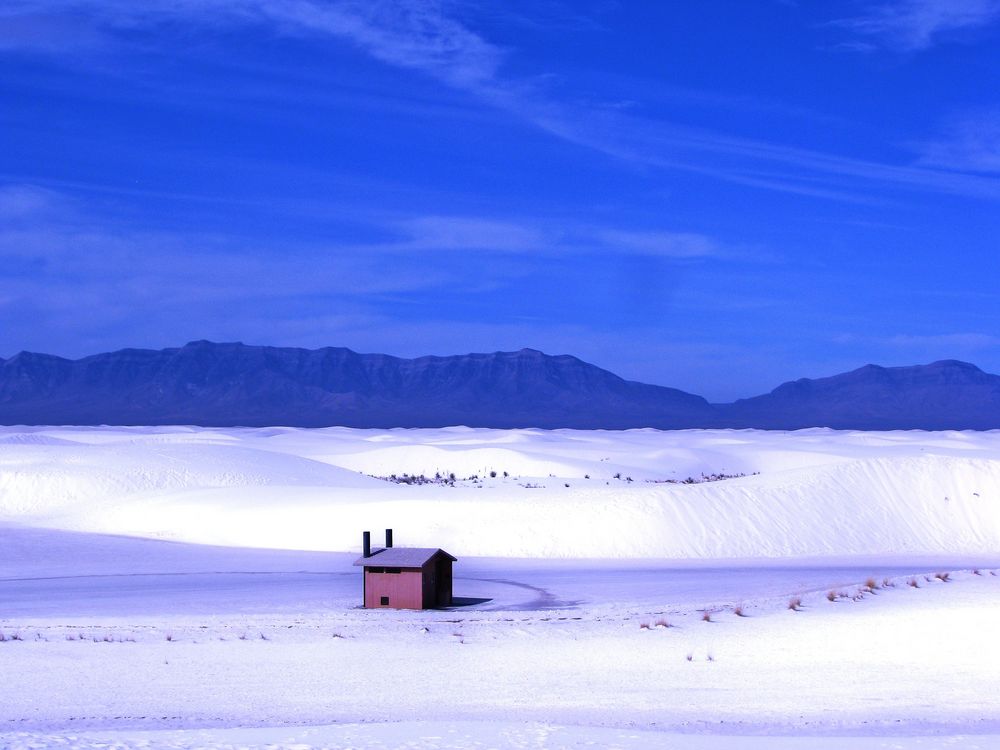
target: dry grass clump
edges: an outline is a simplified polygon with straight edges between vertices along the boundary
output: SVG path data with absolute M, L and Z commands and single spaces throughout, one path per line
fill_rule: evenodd
M 647 622 L 641 622 L 639 625 L 640 630 L 650 630 L 650 624 Z
M 802 598 L 798 596 L 793 596 L 789 601 L 787 607 L 790 610 L 795 611 L 799 611 L 802 607 Z
M 982 572 L 977 568 L 976 568 L 972 570 L 973 575 L 982 576 Z
M 658 618 L 654 624 L 656 628 L 670 628 L 671 626 L 669 622 L 664 618 Z
M 950 573 L 946 572 L 939 572 L 934 575 L 934 577 L 942 582 L 950 582 Z
M 745 612 L 742 604 L 737 604 L 733 609 L 733 614 L 739 617 L 746 617 L 748 616 Z
M 866 579 L 863 589 L 873 594 L 875 590 L 879 588 L 877 581 L 872 576 Z
M 712 613 L 709 611 L 705 611 L 702 615 L 702 621 L 707 622 L 712 622 Z
M 920 586 L 918 579 L 914 577 L 907 580 L 907 585 L 913 588 L 919 588 Z

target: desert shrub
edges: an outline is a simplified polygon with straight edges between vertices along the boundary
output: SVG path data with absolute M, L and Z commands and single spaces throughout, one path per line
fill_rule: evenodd
M 838 593 L 833 590 L 829 590 L 826 595 L 826 599 L 831 602 L 835 602 L 838 598 Z
M 733 609 L 733 614 L 739 617 L 745 617 L 747 616 L 744 610 L 743 604 L 737 604 Z
M 709 611 L 705 611 L 702 615 L 702 621 L 707 622 L 712 622 L 712 613 Z
M 914 588 L 919 588 L 919 582 L 917 578 L 913 577 L 907 580 L 907 585 Z
M 790 597 L 787 607 L 790 610 L 795 611 L 799 611 L 802 606 L 802 599 L 798 596 Z
M 670 623 L 664 618 L 658 618 L 654 624 L 656 628 L 667 628 L 671 627 Z
M 942 582 L 950 582 L 950 573 L 946 572 L 937 572 L 934 577 Z

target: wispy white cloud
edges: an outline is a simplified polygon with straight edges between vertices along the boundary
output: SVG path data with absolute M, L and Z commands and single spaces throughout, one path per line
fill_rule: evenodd
M 996 0 L 896 0 L 875 5 L 861 15 L 840 20 L 835 23 L 851 30 L 872 43 L 905 52 L 924 50 L 945 39 L 954 32 L 970 30 L 986 26 L 1000 19 L 1000 2 Z M 870 49 L 868 42 L 854 42 L 858 50 Z
M 944 169 L 988 173 L 1000 173 L 1000 109 L 981 112 L 968 113 L 951 121 L 946 129 L 945 135 L 941 139 L 915 144 L 920 153 L 918 164 Z
M 503 56 L 500 49 L 444 13 L 440 3 L 426 0 L 395 0 L 391 2 L 358 2 L 322 4 L 305 0 L 245 0 L 239 4 L 247 10 L 273 20 L 292 32 L 325 33 L 348 39 L 377 59 L 390 64 L 423 71 L 455 86 L 471 87 L 493 80 Z
M 57 51 L 51 42 L 70 35 L 69 30 L 86 31 L 91 40 L 108 39 L 108 35 L 169 22 L 209 28 L 221 25 L 271 25 L 279 34 L 332 36 L 347 40 L 376 59 L 392 65 L 420 70 L 455 86 L 471 87 L 493 79 L 503 57 L 503 51 L 448 15 L 438 0 L 208 0 L 9 0 L 0 9 L 3 26 L 31 29 L 29 34 L 0 33 L 0 47 L 36 48 L 49 52 Z
M 423 216 L 401 222 L 399 228 L 405 238 L 385 248 L 408 251 L 418 250 L 480 250 L 518 253 L 532 251 L 543 251 L 552 247 L 554 236 L 540 228 L 524 223 L 475 217 L 453 216 Z
M 764 257 L 760 252 L 752 254 L 729 247 L 720 240 L 701 233 L 660 229 L 636 230 L 577 221 L 546 219 L 501 220 L 489 218 L 462 216 L 423 216 L 395 223 L 400 238 L 390 242 L 366 245 L 357 249 L 364 252 L 410 253 L 416 251 L 476 251 L 507 254 L 529 254 L 539 256 L 567 256 L 589 254 L 653 257 L 678 260 L 735 259 L 752 261 Z
M 0 221 L 10 222 L 22 220 L 33 220 L 51 213 L 57 209 L 66 207 L 67 199 L 58 193 L 32 184 L 7 184 L 0 186 Z
M 597 235 L 602 242 L 625 253 L 680 259 L 705 258 L 719 255 L 721 251 L 719 244 L 705 235 L 685 232 L 604 230 Z
M 382 259 L 366 252 L 349 252 L 335 242 L 263 239 L 173 229 L 155 230 L 109 216 L 108 211 L 62 193 L 29 185 L 0 185 L 0 297 L 32 304 L 48 299 L 53 305 L 72 305 L 88 292 L 111 303 L 128 303 L 138 308 L 161 301 L 184 303 L 224 302 L 316 296 L 356 297 L 367 294 L 382 295 L 430 289 L 455 279 L 430 267 L 419 275 L 387 274 Z
M 472 96 L 477 101 L 520 119 L 560 139 L 619 160 L 665 170 L 682 170 L 757 188 L 832 200 L 865 201 L 864 193 L 884 194 L 886 187 L 1000 200 L 1000 182 L 983 174 L 959 174 L 929 159 L 914 165 L 885 163 L 683 126 L 622 111 L 568 101 L 547 89 L 543 79 L 505 76 L 503 64 L 512 52 L 489 41 L 455 14 L 456 4 L 433 0 L 185 0 L 148 0 L 142 3 L 120 0 L 12 0 L 0 10 L 6 21 L 19 14 L 53 14 L 56 8 L 84 20 L 88 27 L 109 34 L 170 21 L 206 28 L 236 24 L 266 26 L 279 34 L 336 38 L 389 65 L 419 72 Z M 912 50 L 928 45 L 947 31 L 982 26 L 999 17 L 1000 0 L 901 0 L 880 5 L 865 15 L 838 22 L 866 38 L 891 40 Z
M 0 296 L 11 300 L 78 299 L 88 288 L 95 295 L 143 306 L 156 299 L 196 303 L 219 303 L 316 296 L 354 297 L 422 293 L 448 286 L 461 278 L 450 262 L 434 259 L 456 253 L 476 253 L 517 258 L 509 273 L 531 267 L 533 259 L 597 253 L 687 259 L 723 258 L 723 243 L 702 234 L 661 230 L 639 232 L 564 220 L 432 215 L 403 218 L 380 215 L 358 220 L 372 239 L 334 238 L 325 239 L 259 238 L 172 229 L 154 230 L 112 217 L 114 206 L 88 202 L 51 189 L 18 184 L 0 186 Z M 420 267 L 420 273 L 386 273 L 386 267 L 400 267 Z

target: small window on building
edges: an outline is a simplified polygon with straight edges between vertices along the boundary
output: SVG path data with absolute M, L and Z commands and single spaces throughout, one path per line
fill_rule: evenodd
M 390 574 L 400 574 L 401 572 L 401 568 L 395 567 L 389 567 L 385 568 L 385 573 Z
M 367 570 L 372 573 L 382 573 L 386 570 L 382 567 L 368 567 Z
M 380 598 L 380 605 L 385 606 L 389 604 L 389 597 L 387 596 L 383 596 L 381 597 Z

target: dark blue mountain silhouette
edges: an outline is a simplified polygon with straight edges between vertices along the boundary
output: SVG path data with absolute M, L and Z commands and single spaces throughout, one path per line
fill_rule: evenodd
M 22 353 L 0 363 L 0 424 L 194 424 L 210 426 L 261 425 L 388 427 L 447 426 L 625 428 L 647 423 L 665 427 L 689 426 L 713 412 L 706 400 L 674 389 L 629 382 L 571 356 L 549 356 L 527 348 L 518 352 L 404 359 L 378 354 L 359 354 L 344 348 L 310 350 L 198 342 L 159 351 L 129 349 L 72 360 L 41 354 Z
M 433 427 L 450 425 L 594 429 L 728 427 L 784 429 L 819 426 L 860 429 L 1000 429 L 1000 378 L 963 362 L 944 361 L 925 366 L 884 368 L 871 365 L 835 377 L 786 383 L 768 394 L 727 404 L 714 404 L 680 390 L 628 381 L 569 355 L 551 356 L 527 348 L 517 352 L 406 359 L 376 354 L 360 354 L 344 348 L 296 349 L 201 341 L 160 351 L 128 349 L 73 360 L 25 352 L 0 362 L 0 424 L 190 424 L 210 426 L 265 426 Z
M 765 429 L 793 429 L 818 426 L 845 429 L 883 430 L 888 429 L 1000 429 L 1000 376 L 986 373 L 974 365 L 954 360 L 944 360 L 921 366 L 887 367 L 868 365 L 847 373 L 820 379 L 803 379 L 783 384 L 768 394 L 741 400 L 725 407 L 727 425 L 735 427 L 755 427 Z

